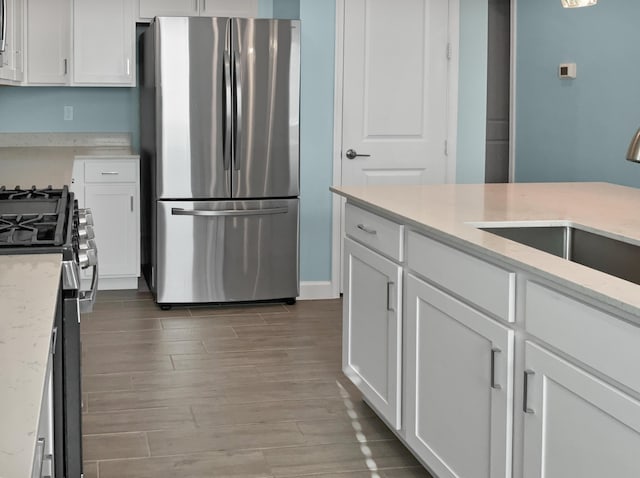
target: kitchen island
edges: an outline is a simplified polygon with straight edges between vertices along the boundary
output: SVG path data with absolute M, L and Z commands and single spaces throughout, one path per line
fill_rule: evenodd
M 639 476 L 640 415 L 640 285 L 479 229 L 489 227 L 570 227 L 640 246 L 640 217 L 631 206 L 640 200 L 640 190 L 602 183 L 527 184 L 340 187 L 331 190 L 347 198 L 345 218 L 343 342 L 343 370 L 360 389 L 368 402 L 436 477 L 560 477 Z
M 0 478 L 30 477 L 38 435 L 40 413 L 47 382 L 47 372 L 51 351 L 53 326 L 59 294 L 61 263 L 61 254 L 30 254 L 26 255 L 0 255 L 0 304 L 2 308 L 2 317 L 0 321 L 0 437 Z

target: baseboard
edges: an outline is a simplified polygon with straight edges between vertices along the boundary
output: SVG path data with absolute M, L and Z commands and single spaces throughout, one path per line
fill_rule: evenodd
M 300 300 L 306 300 L 329 299 L 337 298 L 340 295 L 336 295 L 331 281 L 303 281 L 300 285 L 300 294 L 298 298 Z
M 137 277 L 128 277 L 126 278 L 103 278 L 99 279 L 98 284 L 98 290 L 115 290 L 138 289 L 139 286 Z M 88 279 L 82 279 L 82 290 L 89 290 L 91 286 L 91 281 Z

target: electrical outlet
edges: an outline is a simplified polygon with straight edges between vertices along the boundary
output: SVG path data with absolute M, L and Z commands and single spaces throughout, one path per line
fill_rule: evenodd
M 74 112 L 73 111 L 73 107 L 71 106 L 64 106 L 64 112 L 63 117 L 65 121 L 72 121 Z

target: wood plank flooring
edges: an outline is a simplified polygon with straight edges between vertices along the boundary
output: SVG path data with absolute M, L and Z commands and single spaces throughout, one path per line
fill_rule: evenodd
M 373 413 L 341 371 L 341 301 L 299 301 L 295 306 L 275 305 L 224 307 L 189 307 L 160 311 L 147 291 L 106 291 L 100 293 L 93 313 L 84 315 L 81 323 L 83 350 L 84 453 L 86 478 L 244 477 L 389 478 L 431 477 Z

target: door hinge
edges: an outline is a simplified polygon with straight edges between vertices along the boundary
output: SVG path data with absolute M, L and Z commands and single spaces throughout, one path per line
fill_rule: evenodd
M 446 52 L 446 57 L 449 61 L 452 57 L 451 43 L 447 43 Z

